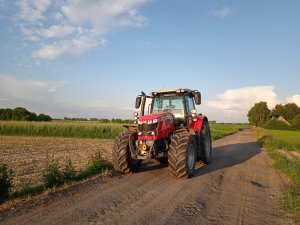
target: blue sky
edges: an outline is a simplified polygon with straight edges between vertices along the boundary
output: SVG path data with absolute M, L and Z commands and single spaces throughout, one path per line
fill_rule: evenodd
M 38 113 L 46 113 L 55 118 L 72 117 L 131 118 L 135 97 L 142 90 L 149 92 L 156 89 L 175 87 L 185 87 L 201 90 L 203 102 L 198 111 L 219 122 L 247 122 L 247 111 L 258 101 L 267 101 L 270 108 L 279 103 L 295 102 L 300 106 L 300 2 L 296 0 L 239 0 L 101 0 L 18 0 L 14 1 L 0 0 L 0 108 L 21 106 Z

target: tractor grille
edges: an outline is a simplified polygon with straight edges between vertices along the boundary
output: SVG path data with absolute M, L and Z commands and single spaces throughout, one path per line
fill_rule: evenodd
M 145 124 L 139 124 L 138 126 L 138 130 L 143 132 L 146 131 L 155 131 L 156 127 L 156 123 L 154 124 L 149 124 L 143 123 Z

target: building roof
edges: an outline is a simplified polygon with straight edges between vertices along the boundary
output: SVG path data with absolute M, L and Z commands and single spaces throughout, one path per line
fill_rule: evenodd
M 283 122 L 290 126 L 292 125 L 282 116 L 280 116 L 275 119 Z

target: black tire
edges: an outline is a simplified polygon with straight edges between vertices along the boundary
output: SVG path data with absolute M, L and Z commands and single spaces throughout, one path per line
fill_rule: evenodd
M 178 133 L 174 135 L 173 136 L 171 143 L 169 147 L 168 156 L 168 166 L 170 171 L 175 177 L 179 178 L 188 177 L 188 178 L 192 176 L 194 172 L 195 168 L 196 158 L 196 149 L 195 136 L 185 132 L 182 133 Z
M 162 158 L 157 158 L 157 161 L 161 163 L 162 164 L 167 164 L 168 162 L 168 157 L 160 157 Z
M 115 139 L 112 152 L 112 160 L 115 170 L 127 174 L 125 173 L 133 172 L 137 172 L 141 164 L 141 161 L 132 159 L 131 156 L 129 146 L 129 138 L 131 134 L 129 133 L 120 133 Z
M 206 164 L 210 164 L 212 160 L 212 151 L 211 138 L 211 134 L 209 124 L 207 121 L 203 121 L 201 132 L 201 148 L 203 152 L 202 151 L 203 157 L 203 162 Z

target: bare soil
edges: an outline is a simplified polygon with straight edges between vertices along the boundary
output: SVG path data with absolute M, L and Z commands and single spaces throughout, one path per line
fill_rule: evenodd
M 294 224 L 293 220 L 282 208 L 282 192 L 288 183 L 272 166 L 272 159 L 256 143 L 253 130 L 245 130 L 213 142 L 214 151 L 212 164 L 204 166 L 199 163 L 195 176 L 190 179 L 177 179 L 171 176 L 166 165 L 150 162 L 146 163 L 138 173 L 124 175 L 115 173 L 111 176 L 99 176 L 48 196 L 38 202 L 24 204 L 20 207 L 11 208 L 0 212 L 0 221 L 1 225 L 16 224 L 150 224 L 251 224 Z
M 41 183 L 42 175 L 49 159 L 57 159 L 61 166 L 65 165 L 68 159 L 71 159 L 76 169 L 79 170 L 84 168 L 92 154 L 100 151 L 106 159 L 111 159 L 110 151 L 111 151 L 113 140 L 95 139 L 60 138 L 56 137 L 36 137 L 14 136 L 0 136 L 0 164 L 7 164 L 14 172 L 14 177 L 13 182 L 16 190 L 17 189 L 36 185 Z
M 300 153 L 295 151 L 291 151 L 280 149 L 276 149 L 277 152 L 289 160 L 296 158 L 299 158 L 300 160 Z

